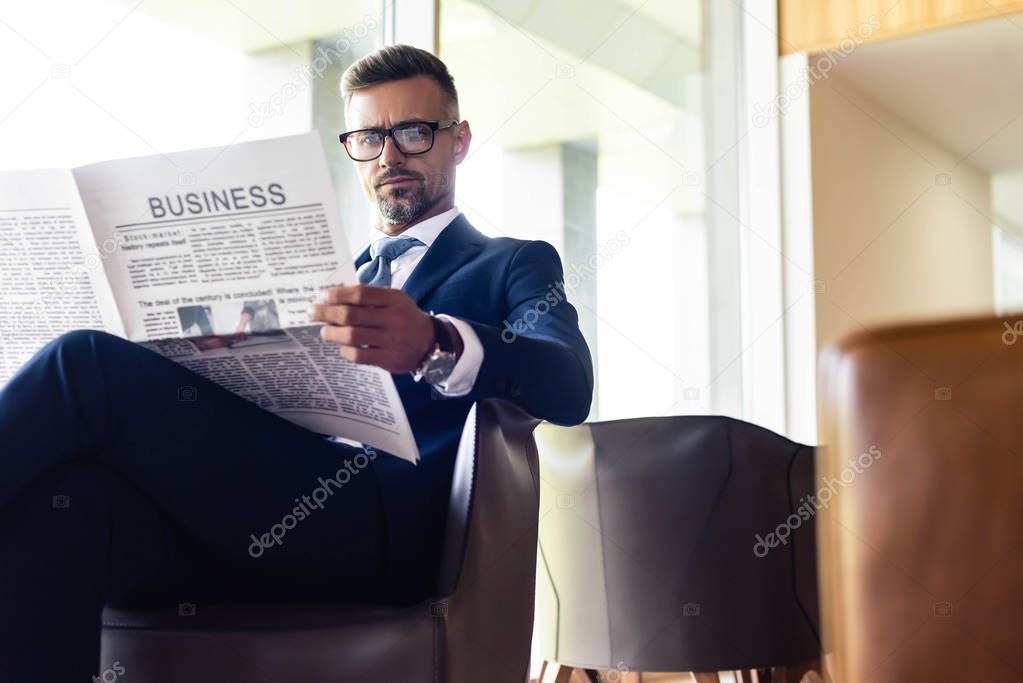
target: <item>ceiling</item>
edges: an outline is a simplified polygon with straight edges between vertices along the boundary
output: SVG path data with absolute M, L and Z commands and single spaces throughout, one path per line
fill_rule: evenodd
M 1023 14 L 1016 14 L 935 31 L 921 35 L 860 46 L 847 56 L 840 58 L 835 72 L 861 92 L 893 112 L 973 166 L 991 173 L 1023 170 Z
M 251 51 L 279 48 L 283 44 L 290 44 L 317 38 L 340 35 L 357 30 L 361 33 L 365 24 L 372 24 L 380 18 L 381 0 L 295 0 L 285 3 L 273 0 L 147 0 L 117 0 L 123 5 L 166 22 L 186 29 L 225 45 Z
M 569 139 L 581 139 L 624 132 L 678 141 L 681 116 L 701 117 L 701 77 L 705 61 L 703 0 L 441 0 L 441 55 L 456 75 L 465 110 L 472 113 L 474 128 L 485 137 L 495 133 L 497 142 L 508 147 L 534 146 Z M 382 0 L 299 0 L 286 4 L 273 0 L 115 0 L 126 6 L 224 45 L 251 53 L 345 33 L 372 21 L 381 22 Z
M 688 62 L 692 57 L 684 51 L 699 45 L 703 31 L 702 0 L 561 0 L 554 2 L 535 0 L 470 0 L 501 18 L 499 23 L 508 24 L 586 53 L 596 48 L 614 32 L 625 31 L 644 44 L 643 54 L 652 52 L 649 43 L 665 43 L 665 57 L 679 56 Z M 147 0 L 144 4 L 134 0 L 117 0 L 123 5 L 207 36 L 222 43 L 251 51 L 277 47 L 282 43 L 290 43 L 339 34 L 370 18 L 380 19 L 382 0 L 294 0 L 287 3 L 270 0 Z M 630 56 L 618 54 L 618 60 L 623 61 Z M 678 44 L 668 46 L 668 38 Z
M 622 133 L 630 138 L 638 130 L 649 137 L 679 138 L 672 129 L 687 112 L 699 117 L 699 75 L 703 67 L 701 44 L 690 44 L 681 34 L 685 29 L 665 22 L 654 27 L 649 18 L 636 12 L 627 3 L 611 0 L 583 5 L 584 0 L 563 0 L 560 4 L 528 2 L 521 0 L 445 0 L 441 19 L 441 55 L 456 76 L 464 112 L 479 132 L 493 131 L 502 147 L 525 147 Z M 589 8 L 589 18 L 572 20 L 570 9 L 582 12 Z

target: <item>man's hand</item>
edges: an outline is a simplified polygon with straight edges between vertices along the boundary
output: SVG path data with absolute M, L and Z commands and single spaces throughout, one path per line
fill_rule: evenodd
M 326 341 L 339 344 L 341 357 L 353 362 L 378 366 L 396 375 L 416 369 L 435 344 L 435 332 L 429 316 L 418 308 L 414 301 L 404 292 L 398 289 L 363 285 L 355 285 L 324 290 L 319 301 L 311 306 L 309 313 L 311 320 L 327 323 L 321 330 L 321 336 Z

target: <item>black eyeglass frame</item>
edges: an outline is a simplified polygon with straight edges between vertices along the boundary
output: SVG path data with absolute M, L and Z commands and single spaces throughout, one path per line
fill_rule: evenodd
M 428 153 L 435 144 L 436 131 L 450 128 L 461 123 L 457 118 L 437 121 L 421 120 L 404 121 L 389 129 L 381 128 L 368 128 L 349 131 L 339 134 L 339 140 L 349 157 L 354 161 L 360 162 L 377 160 L 382 154 L 386 143 L 386 138 L 390 137 L 397 148 L 403 155 L 414 156 Z M 426 124 L 431 129 L 431 140 L 429 146 L 424 150 L 416 152 L 405 152 L 394 136 L 394 130 L 413 125 L 421 125 Z M 380 149 L 375 156 L 364 159 L 355 158 L 347 144 L 347 139 L 354 134 L 366 132 L 376 132 L 382 134 Z

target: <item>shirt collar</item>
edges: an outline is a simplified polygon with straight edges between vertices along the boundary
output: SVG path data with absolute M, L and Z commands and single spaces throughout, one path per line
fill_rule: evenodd
M 461 212 L 456 206 L 442 213 L 412 225 L 400 234 L 401 237 L 413 237 L 419 240 L 429 248 L 446 226 L 450 224 Z M 375 243 L 390 236 L 374 228 L 371 243 Z

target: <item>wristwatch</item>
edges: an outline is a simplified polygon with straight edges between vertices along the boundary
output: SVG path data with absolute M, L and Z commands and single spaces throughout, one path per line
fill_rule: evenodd
M 422 380 L 433 385 L 443 384 L 451 374 L 455 366 L 460 351 L 458 341 L 457 332 L 452 324 L 435 316 L 431 313 L 429 317 L 434 327 L 435 335 L 435 342 L 434 347 L 424 358 L 418 367 L 411 374 L 416 383 Z

